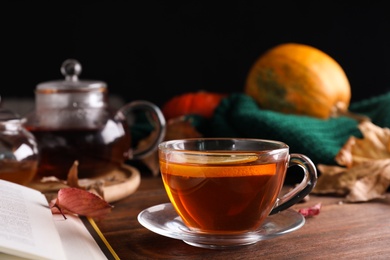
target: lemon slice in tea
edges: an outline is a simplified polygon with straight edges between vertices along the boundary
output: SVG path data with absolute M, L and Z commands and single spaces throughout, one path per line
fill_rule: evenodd
M 170 158 L 171 162 L 181 163 L 194 164 L 210 164 L 208 165 L 217 164 L 219 165 L 224 164 L 238 164 L 252 162 L 257 160 L 258 156 L 253 153 L 247 153 L 233 154 L 235 155 L 224 153 L 210 153 L 206 155 L 203 153 L 195 154 L 175 154 Z

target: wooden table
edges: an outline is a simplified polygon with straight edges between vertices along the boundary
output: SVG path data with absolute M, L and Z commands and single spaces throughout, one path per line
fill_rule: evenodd
M 341 198 L 310 195 L 310 201 L 296 205 L 292 209 L 302 208 L 321 202 L 322 206 L 320 214 L 306 219 L 305 225 L 296 231 L 251 245 L 225 250 L 204 249 L 190 246 L 180 240 L 173 239 L 156 234 L 143 227 L 137 220 L 137 215 L 146 208 L 169 201 L 165 193 L 160 177 L 143 177 L 140 186 L 137 191 L 128 197 L 115 203 L 112 213 L 105 219 L 97 223 L 106 238 L 121 259 L 125 260 L 132 259 L 390 259 L 390 194 L 384 199 L 371 202 L 352 204 L 341 203 Z

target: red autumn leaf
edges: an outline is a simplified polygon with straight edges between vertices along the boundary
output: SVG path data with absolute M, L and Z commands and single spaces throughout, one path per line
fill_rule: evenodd
M 305 208 L 300 209 L 297 211 L 305 217 L 312 217 L 318 215 L 320 213 L 321 203 L 318 203 L 313 206 Z
M 103 218 L 106 215 L 111 212 L 112 206 L 103 199 L 91 192 L 77 188 L 63 188 L 58 191 L 58 197 L 52 201 L 50 206 L 52 210 L 53 214 L 60 213 L 66 214 L 67 213 L 71 213 L 99 219 Z

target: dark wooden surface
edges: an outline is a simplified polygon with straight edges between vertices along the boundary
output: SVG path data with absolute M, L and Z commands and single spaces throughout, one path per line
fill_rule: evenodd
M 204 249 L 190 246 L 179 240 L 169 238 L 153 233 L 138 223 L 137 216 L 143 209 L 162 203 L 168 202 L 168 198 L 165 193 L 161 179 L 157 177 L 143 177 L 140 186 L 136 192 L 128 197 L 113 204 L 114 208 L 111 214 L 105 219 L 97 223 L 106 238 L 121 259 L 271 259 L 390 259 L 390 199 L 388 195 L 385 199 L 372 202 L 353 204 L 341 203 L 341 198 L 310 195 L 310 201 L 298 204 L 292 208 L 298 209 L 321 202 L 322 206 L 320 214 L 314 217 L 306 219 L 305 225 L 296 231 L 251 245 L 225 250 Z

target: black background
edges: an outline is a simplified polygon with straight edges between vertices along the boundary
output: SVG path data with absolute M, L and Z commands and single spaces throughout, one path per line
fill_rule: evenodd
M 308 44 L 320 49 L 334 58 L 344 69 L 350 81 L 352 89 L 352 102 L 387 92 L 390 88 L 390 10 L 385 6 L 386 2 L 363 1 L 354 3 L 311 1 L 274 1 L 270 4 L 265 1 L 208 2 L 194 1 L 171 2 L 167 1 L 135 1 L 131 2 L 101 1 L 82 3 L 64 1 L 54 5 L 49 2 L 38 4 L 34 1 L 3 1 L 0 15 L 1 31 L 1 60 L 2 66 L 0 96 L 4 98 L 17 97 L 34 97 L 34 90 L 37 84 L 45 81 L 61 79 L 60 66 L 65 59 L 72 58 L 79 60 L 84 68 L 80 78 L 105 81 L 111 93 L 119 95 L 126 101 L 145 99 L 161 105 L 172 96 L 191 91 L 204 90 L 229 93 L 243 90 L 246 76 L 253 62 L 266 50 L 280 43 L 293 42 Z

